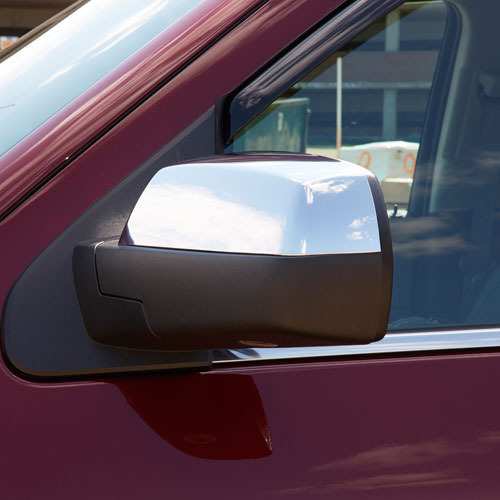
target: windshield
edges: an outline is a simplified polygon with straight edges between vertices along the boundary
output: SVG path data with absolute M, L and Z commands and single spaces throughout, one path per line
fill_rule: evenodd
M 0 62 L 0 156 L 57 112 L 195 6 L 203 0 L 90 0 L 60 22 L 22 48 Z

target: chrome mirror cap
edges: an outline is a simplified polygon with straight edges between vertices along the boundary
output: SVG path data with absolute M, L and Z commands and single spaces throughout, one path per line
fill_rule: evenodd
M 109 345 L 135 349 L 181 350 L 230 349 L 245 347 L 292 347 L 368 343 L 381 339 L 386 332 L 392 285 L 392 250 L 388 218 L 380 186 L 371 173 L 353 164 L 309 156 L 267 155 L 241 155 L 215 158 L 166 168 L 156 174 L 139 201 L 120 240 L 84 243 L 75 249 L 74 260 L 75 283 L 87 331 L 95 341 Z
M 262 157 L 232 156 L 168 167 L 159 171 L 152 179 L 135 206 L 121 240 L 121 244 L 162 248 L 251 254 L 286 255 L 350 254 L 380 252 L 380 237 L 376 211 L 369 181 L 376 182 L 373 174 L 363 168 L 348 162 L 304 156 L 287 158 L 284 154 L 278 159 Z

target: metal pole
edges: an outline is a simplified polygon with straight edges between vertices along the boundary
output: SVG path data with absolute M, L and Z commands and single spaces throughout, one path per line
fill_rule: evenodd
M 397 136 L 397 110 L 397 103 L 398 91 L 394 89 L 389 89 L 385 88 L 383 95 L 383 114 L 382 118 L 383 140 L 388 141 L 395 140 Z M 399 51 L 400 45 L 400 12 L 397 10 L 388 14 L 386 20 L 385 43 L 385 52 L 395 52 Z
M 337 157 L 340 158 L 340 152 L 342 145 L 342 58 L 338 56 L 336 65 L 337 69 L 337 73 L 336 112 L 336 137 Z

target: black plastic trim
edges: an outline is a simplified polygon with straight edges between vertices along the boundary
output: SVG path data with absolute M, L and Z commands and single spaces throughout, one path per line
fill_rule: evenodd
M 175 350 L 222 349 L 249 347 L 288 347 L 369 343 L 385 335 L 390 303 L 391 274 L 383 269 L 390 260 L 391 252 L 384 252 L 298 256 L 258 255 L 178 250 L 121 245 L 115 240 L 77 247 L 74 257 L 74 271 L 80 305 L 88 333 L 95 341 L 120 347 Z M 382 241 L 387 246 L 386 235 Z
M 392 296 L 393 272 L 393 251 L 391 230 L 386 207 L 382 190 L 378 181 L 375 176 L 370 176 L 367 177 L 372 193 L 378 222 L 380 241 L 380 246 L 382 250 L 382 254 L 383 264 L 382 262 L 383 277 L 382 284 L 379 292 L 382 297 L 388 298 L 388 306 L 380 309 L 378 332 L 384 332 L 375 340 L 380 340 L 386 332 L 389 319 L 390 307 Z
M 120 182 L 77 219 L 45 249 L 34 260 L 19 277 L 12 287 L 4 304 L 1 327 L 2 354 L 7 365 L 17 376 L 32 380 L 86 379 L 121 374 L 133 374 L 163 371 L 202 371 L 211 368 L 211 351 L 177 352 L 112 347 L 95 342 L 87 334 L 78 302 L 73 275 L 73 254 L 76 246 L 85 242 L 99 241 L 119 237 L 138 198 L 154 174 L 167 165 L 214 154 L 214 110 L 210 109 L 126 178 Z M 91 282 L 95 274 L 87 277 Z

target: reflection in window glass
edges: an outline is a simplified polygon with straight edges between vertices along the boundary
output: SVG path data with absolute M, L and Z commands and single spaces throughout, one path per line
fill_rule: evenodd
M 63 107 L 139 49 L 202 0 L 186 0 L 174 2 L 169 0 L 91 0 L 83 5 L 69 16 L 23 48 L 0 62 L 0 155 L 5 152 Z

